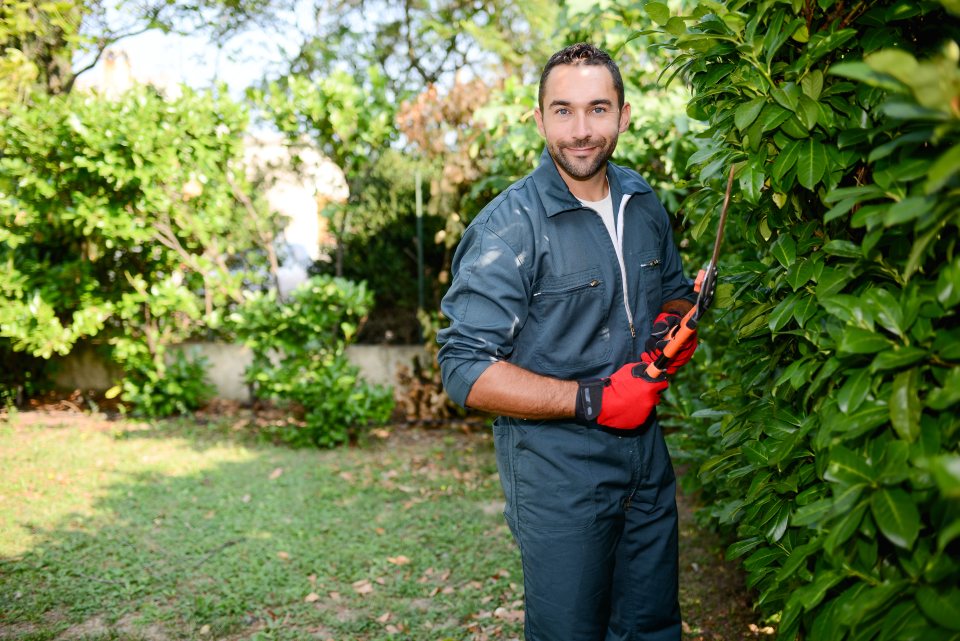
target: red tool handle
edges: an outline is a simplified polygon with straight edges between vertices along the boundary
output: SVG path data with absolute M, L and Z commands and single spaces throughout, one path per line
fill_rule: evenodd
M 699 301 L 684 316 L 671 333 L 667 343 L 663 348 L 659 357 L 653 362 L 648 364 L 643 373 L 646 378 L 651 380 L 659 378 L 666 369 L 669 363 L 696 331 L 699 321 Z M 694 291 L 699 293 L 703 284 L 707 270 L 700 270 L 694 285 Z

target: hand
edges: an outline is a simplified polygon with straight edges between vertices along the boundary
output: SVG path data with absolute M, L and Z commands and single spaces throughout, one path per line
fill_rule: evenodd
M 675 313 L 667 312 L 661 312 L 655 320 L 650 335 L 645 344 L 645 351 L 641 355 L 641 361 L 648 364 L 654 362 L 661 355 L 664 348 L 682 320 L 681 316 Z M 697 335 L 695 330 L 690 339 L 682 345 L 680 349 L 670 361 L 666 369 L 668 376 L 672 376 L 682 366 L 691 360 L 698 344 Z
M 642 376 L 645 366 L 637 363 L 630 363 L 622 367 L 610 377 L 591 381 L 581 381 L 576 404 L 576 416 L 582 420 L 594 420 L 600 425 L 617 429 L 634 429 L 646 422 L 655 407 L 659 402 L 661 392 L 669 386 L 666 380 L 650 380 Z

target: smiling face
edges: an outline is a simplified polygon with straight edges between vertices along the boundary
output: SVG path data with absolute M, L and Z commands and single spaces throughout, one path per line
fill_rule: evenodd
M 627 103 L 621 107 L 611 74 L 604 65 L 559 65 L 551 70 L 544 87 L 542 108 L 536 108 L 535 116 L 540 133 L 544 136 L 549 153 L 555 162 L 564 180 L 576 196 L 590 200 L 597 186 L 604 187 L 606 163 L 613 154 L 620 133 L 625 131 L 629 123 L 630 107 Z

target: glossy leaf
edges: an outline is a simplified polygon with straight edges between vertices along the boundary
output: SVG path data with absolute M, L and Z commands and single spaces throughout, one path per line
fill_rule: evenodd
M 812 137 L 800 144 L 796 165 L 798 182 L 807 189 L 813 190 L 823 177 L 827 169 L 828 159 L 826 148 L 819 142 Z
M 920 522 L 920 516 L 915 503 L 909 494 L 898 488 L 884 488 L 875 492 L 871 498 L 871 512 L 881 533 L 896 546 L 907 549 L 911 548 L 919 532 Z
M 917 589 L 916 600 L 924 614 L 937 624 L 949 630 L 960 631 L 960 589 L 955 586 L 937 589 L 929 586 L 924 586 Z
M 920 416 L 922 409 L 922 404 L 918 395 L 918 371 L 914 368 L 897 374 L 894 378 L 892 392 L 888 402 L 891 422 L 899 437 L 909 442 L 913 442 L 918 438 L 920 429 Z

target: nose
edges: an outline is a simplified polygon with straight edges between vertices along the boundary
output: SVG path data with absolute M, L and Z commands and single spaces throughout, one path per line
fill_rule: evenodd
M 591 125 L 587 113 L 583 112 L 580 112 L 576 114 L 573 127 L 572 135 L 577 138 L 589 138 L 592 131 Z

